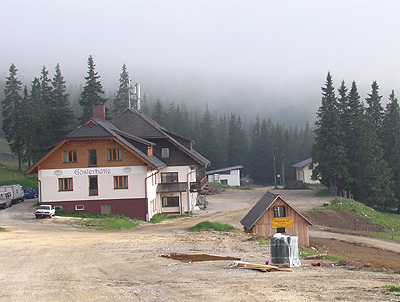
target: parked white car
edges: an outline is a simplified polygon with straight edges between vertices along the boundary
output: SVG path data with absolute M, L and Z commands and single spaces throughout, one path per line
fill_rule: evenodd
M 51 205 L 40 205 L 37 209 L 35 213 L 36 218 L 48 217 L 50 218 L 54 216 L 55 214 L 55 208 Z

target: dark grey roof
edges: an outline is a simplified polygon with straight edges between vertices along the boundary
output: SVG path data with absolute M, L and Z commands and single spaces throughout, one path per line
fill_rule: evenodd
M 77 128 L 69 134 L 68 133 L 67 138 L 80 138 L 99 137 L 112 137 L 113 135 L 108 131 L 102 127 L 98 125 L 92 124 L 88 124 L 86 125 L 82 125 Z
M 130 108 L 126 108 L 126 109 L 112 119 L 111 122 L 113 124 L 121 130 L 132 135 L 142 138 L 164 138 L 168 136 L 161 131 L 161 126 L 154 121 L 142 114 Z
M 158 168 L 162 168 L 168 165 L 166 165 L 166 164 L 157 157 L 155 156 L 149 156 L 144 152 L 139 149 L 132 144 L 126 139 L 122 136 L 117 133 L 118 129 L 113 124 L 108 121 L 103 120 L 94 118 L 92 120 L 96 122 L 100 126 L 104 128 L 105 130 L 111 134 L 118 140 L 123 144 L 136 153 L 137 155 Z M 133 136 L 130 137 L 134 138 Z
M 206 166 L 210 163 L 207 159 L 194 150 L 190 150 L 187 145 L 187 143 L 192 141 L 177 134 L 170 132 L 149 117 L 131 108 L 127 108 L 111 120 L 112 124 L 119 129 L 127 133 L 143 139 L 149 140 L 157 138 L 162 138 L 166 139 L 196 161 Z M 181 143 L 185 140 L 185 144 Z
M 157 187 L 157 193 L 176 192 L 186 192 L 187 190 L 187 183 L 159 183 Z
M 276 199 L 279 195 L 278 194 L 274 194 L 270 192 L 267 192 L 255 205 L 246 215 L 240 222 L 246 229 L 251 229 L 259 218 L 264 214 L 269 207 Z
M 308 158 L 308 159 L 302 161 L 291 166 L 294 166 L 292 167 L 298 168 L 303 167 L 312 163 L 312 158 Z
M 240 166 L 235 166 L 231 167 L 223 168 L 215 170 L 209 171 L 206 172 L 206 175 L 210 175 L 223 172 L 227 172 L 240 169 L 242 169 L 245 167 L 238 165 Z

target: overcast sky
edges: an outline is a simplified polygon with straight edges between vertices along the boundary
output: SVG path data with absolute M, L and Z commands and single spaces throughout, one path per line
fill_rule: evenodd
M 252 108 L 258 112 L 277 112 L 270 108 L 298 108 L 299 115 L 306 108 L 319 108 L 321 91 L 328 70 L 332 73 L 336 88 L 344 79 L 349 87 L 352 80 L 356 80 L 362 99 L 369 93 L 371 82 L 377 79 L 385 102 L 392 88 L 400 97 L 400 1 L 394 0 L 327 1 L 243 0 L 165 0 L 161 1 L 145 0 L 78 0 L 0 0 L 0 76 L 3 83 L 12 62 L 18 67 L 18 76 L 29 84 L 34 76 L 38 76 L 43 65 L 53 74 L 55 65 L 60 62 L 67 84 L 83 83 L 87 72 L 87 57 L 92 54 L 103 85 L 108 90 L 117 90 L 122 64 L 126 63 L 133 81 L 141 83 L 143 92 L 153 98 L 160 98 L 168 103 L 172 101 L 201 106 L 207 102 L 211 109 L 229 106 L 234 110 L 244 101 L 243 113 Z

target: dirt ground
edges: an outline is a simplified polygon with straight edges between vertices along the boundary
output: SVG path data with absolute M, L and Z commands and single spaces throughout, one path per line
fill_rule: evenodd
M 368 262 L 355 258 L 363 250 L 376 252 L 371 258 L 390 260 L 399 254 L 379 249 L 324 237 L 313 237 L 312 241 L 335 254 L 345 253 L 347 248 L 352 251 L 348 263 L 321 261 L 321 267 L 311 266 L 312 260 L 301 260 L 302 265 L 289 272 L 263 272 L 228 267 L 233 261 L 215 261 L 188 263 L 161 257 L 164 253 L 206 253 L 215 255 L 241 257 L 243 261 L 262 264 L 269 259 L 269 247 L 258 243 L 249 235 L 239 231 L 221 233 L 212 231 L 196 233 L 187 232 L 187 228 L 204 220 L 218 221 L 241 227 L 239 221 L 265 192 L 266 187 L 249 191 L 229 190 L 220 195 L 209 196 L 207 211 L 199 210 L 197 216 L 157 225 L 145 225 L 134 229 L 122 231 L 99 231 L 75 228 L 63 222 L 65 218 L 35 219 L 33 213 L 34 200 L 18 204 L 9 209 L 0 211 L 0 225 L 9 231 L 0 233 L 0 301 L 341 301 L 399 301 L 400 297 L 393 294 L 386 294 L 383 289 L 385 285 L 400 285 L 396 266 L 388 263 Z M 323 198 L 314 197 L 311 191 L 280 191 L 283 197 L 302 212 L 325 202 Z M 329 233 L 318 228 L 316 234 Z

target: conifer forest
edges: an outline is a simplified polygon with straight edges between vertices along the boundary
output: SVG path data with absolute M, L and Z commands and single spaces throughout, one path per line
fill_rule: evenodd
M 267 118 L 256 116 L 252 121 L 236 112 L 214 112 L 207 107 L 202 109 L 188 106 L 190 99 L 184 105 L 166 101 L 147 99 L 145 90 L 141 97 L 140 111 L 153 119 L 166 129 L 191 139 L 195 142 L 194 148 L 211 162 L 208 170 L 239 165 L 244 166 L 244 176 L 259 185 L 273 185 L 278 174 L 278 186 L 295 178 L 295 170 L 291 165 L 312 157 L 315 177 L 328 187 L 331 193 L 338 195 L 351 193 L 355 199 L 373 207 L 385 210 L 400 211 L 400 109 L 394 91 L 389 95 L 387 105 L 383 107 L 378 83 L 374 81 L 371 86 L 371 91 L 364 99 L 359 95 L 355 80 L 349 86 L 344 82 L 337 88 L 333 87 L 332 75 L 328 72 L 321 94 L 321 104 L 314 121 L 296 126 L 286 126 Z M 76 127 L 91 118 L 93 105 L 106 105 L 106 118 L 110 119 L 127 107 L 130 97 L 132 107 L 138 109 L 134 98 L 129 96 L 132 91 L 126 64 L 122 66 L 116 93 L 107 99 L 93 57 L 89 56 L 87 63 L 87 74 L 81 76 L 86 81 L 76 98 L 69 93 L 60 65 L 56 65 L 52 76 L 45 66 L 30 83 L 23 85 L 15 65 L 11 64 L 8 77 L 2 80 L 4 91 L 2 98 L 2 130 L 11 150 L 19 158 L 19 169 L 25 162 L 29 167 L 44 156 L 49 148 L 60 141 Z

